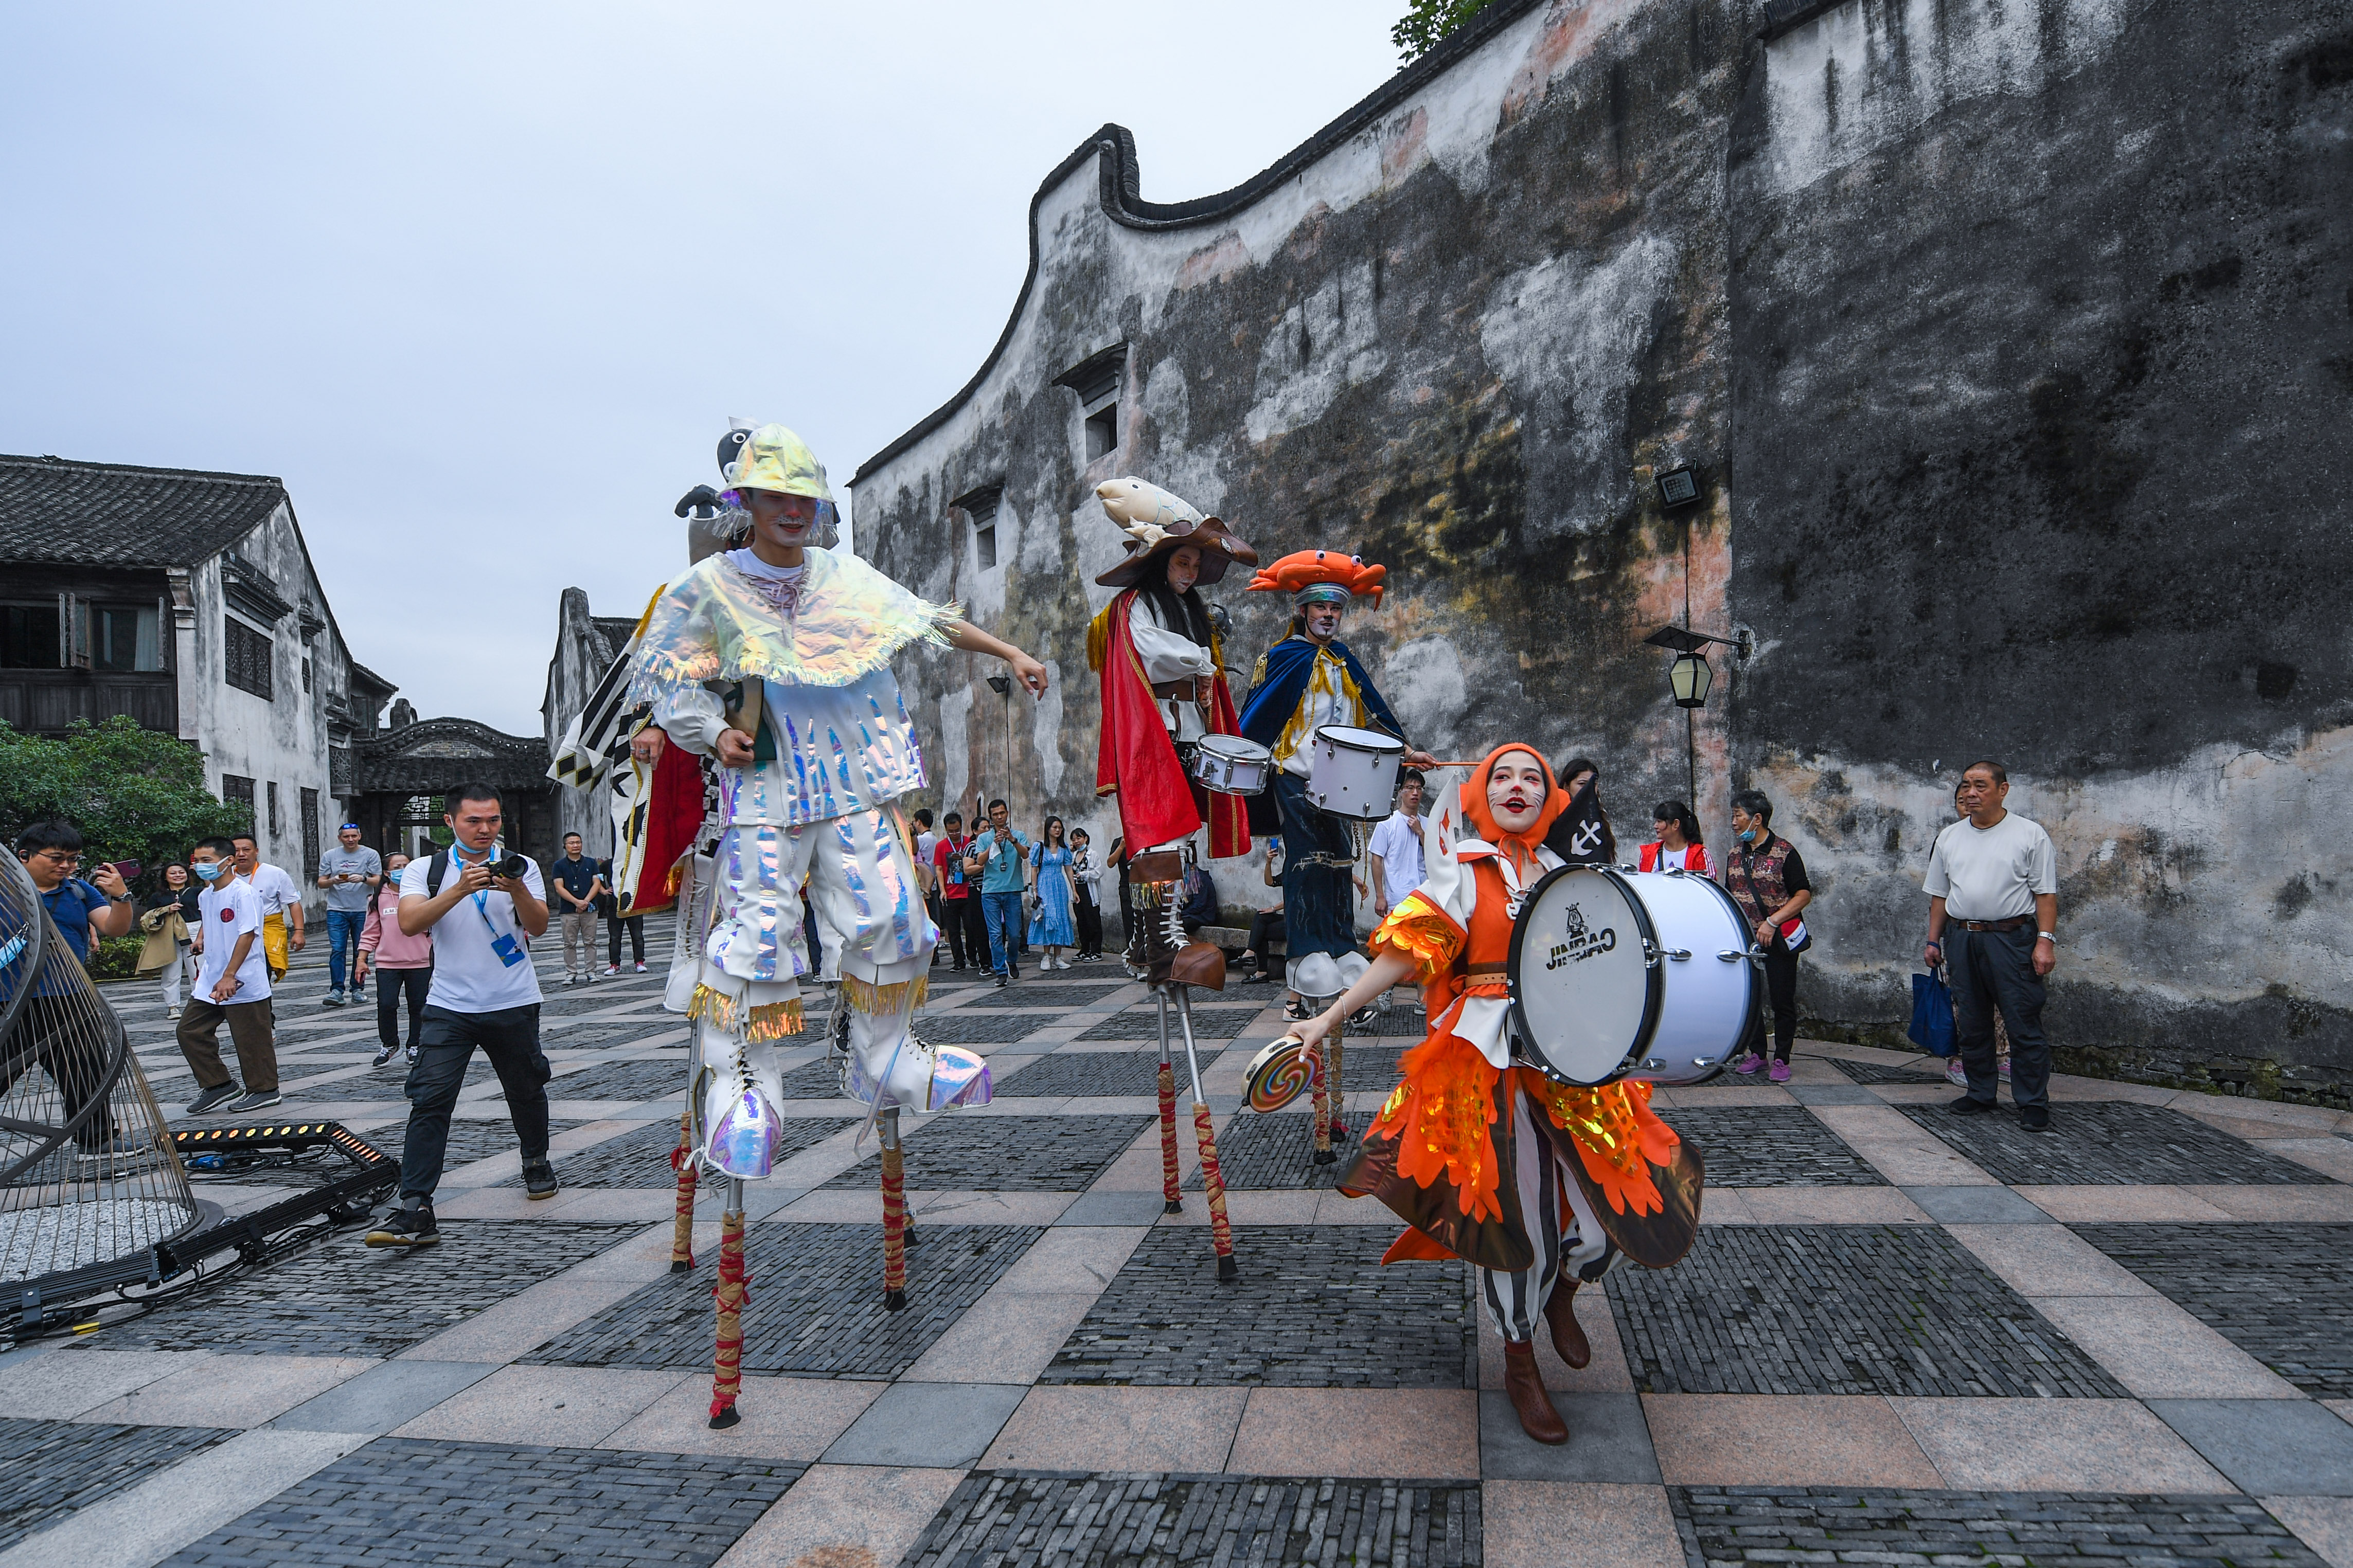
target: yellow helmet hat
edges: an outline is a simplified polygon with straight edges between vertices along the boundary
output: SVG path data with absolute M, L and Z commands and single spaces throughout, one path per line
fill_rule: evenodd
M 754 428 L 744 441 L 735 460 L 727 466 L 725 477 L 730 490 L 757 489 L 807 497 L 828 502 L 833 501 L 824 468 L 803 440 L 793 431 L 780 424 L 769 424 Z

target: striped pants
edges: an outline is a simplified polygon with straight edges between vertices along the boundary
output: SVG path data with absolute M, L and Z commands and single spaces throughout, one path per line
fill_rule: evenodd
M 1516 1092 L 1513 1096 L 1515 1163 L 1513 1177 L 1536 1258 L 1530 1268 L 1519 1271 L 1479 1270 L 1482 1293 L 1493 1324 L 1507 1342 L 1525 1342 L 1534 1339 L 1545 1305 L 1564 1267 L 1575 1274 L 1608 1252 L 1609 1242 L 1575 1176 L 1561 1161 L 1548 1137 L 1537 1130 L 1529 1097 Z

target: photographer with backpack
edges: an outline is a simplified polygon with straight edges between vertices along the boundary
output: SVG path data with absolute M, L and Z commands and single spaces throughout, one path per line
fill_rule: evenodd
M 480 1045 L 500 1079 L 521 1148 L 525 1187 L 532 1199 L 552 1197 L 558 1188 L 548 1157 L 549 1113 L 545 1086 L 553 1072 L 539 1040 L 541 994 L 525 943 L 546 931 L 549 916 L 540 868 L 527 857 L 504 853 L 497 841 L 503 816 L 497 789 L 473 783 L 449 793 L 445 820 L 456 841 L 448 847 L 404 869 L 396 922 L 407 936 L 432 931 L 434 964 L 416 1064 L 405 1089 L 411 1105 L 402 1161 L 399 1207 L 365 1237 L 369 1247 L 431 1245 L 440 1239 L 431 1204 L 446 1155 L 448 1125 L 473 1050 Z

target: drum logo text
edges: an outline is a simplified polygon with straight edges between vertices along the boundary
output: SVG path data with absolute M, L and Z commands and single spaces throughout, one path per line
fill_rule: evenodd
M 1563 941 L 1551 946 L 1545 967 L 1548 971 L 1556 970 L 1565 964 L 1614 950 L 1616 940 L 1614 927 L 1606 927 L 1598 931 L 1589 929 L 1578 906 L 1571 903 L 1564 912 L 1565 934 Z

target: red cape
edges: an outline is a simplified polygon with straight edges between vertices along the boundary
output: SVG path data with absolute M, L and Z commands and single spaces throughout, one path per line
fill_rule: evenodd
M 1124 844 L 1134 852 L 1187 837 L 1202 825 L 1193 786 L 1184 773 L 1133 642 L 1129 618 L 1136 590 L 1120 594 L 1103 612 L 1106 630 L 1101 672 L 1103 708 L 1097 786 L 1098 797 L 1116 795 Z M 1251 846 L 1242 797 L 1208 793 L 1211 858 L 1245 855 Z M 1239 733 L 1238 715 L 1223 671 L 1216 675 L 1209 731 L 1224 734 Z
M 704 816 L 704 786 L 698 758 L 673 742 L 664 746 L 656 763 L 647 797 L 636 809 L 643 817 L 636 826 L 646 847 L 639 879 L 625 914 L 645 914 L 668 909 L 674 904 L 684 881 L 680 858 L 688 851 Z

